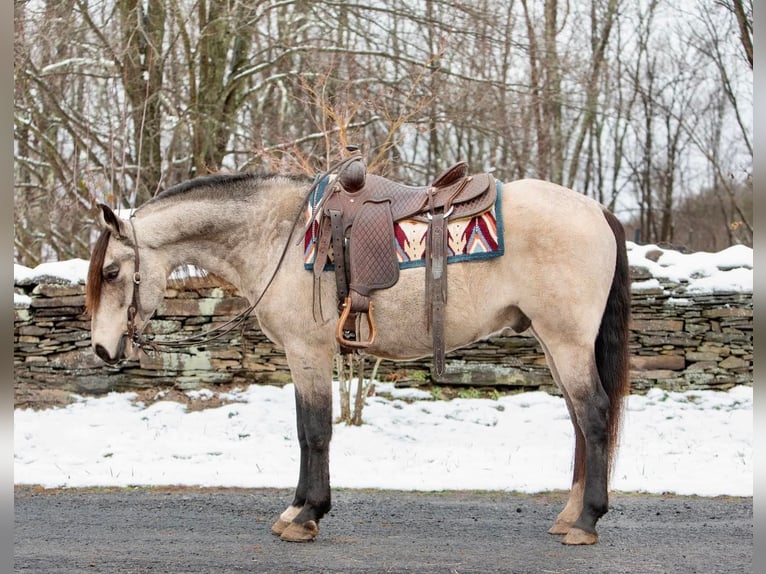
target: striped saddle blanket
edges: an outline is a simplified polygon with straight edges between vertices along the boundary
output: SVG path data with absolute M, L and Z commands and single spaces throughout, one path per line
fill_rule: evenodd
M 448 221 L 448 250 L 447 263 L 452 263 L 486 259 L 501 256 L 504 252 L 502 214 L 500 210 L 502 183 L 497 181 L 497 198 L 492 208 L 484 213 L 476 216 Z M 412 219 L 406 219 L 394 222 L 394 233 L 395 247 L 400 269 L 425 266 L 426 240 L 428 224 Z M 320 224 L 316 220 L 306 232 L 304 239 L 304 265 L 307 270 L 313 270 Z M 310 198 L 306 216 L 308 221 L 325 191 L 327 180 L 323 180 L 318 186 Z M 328 262 L 325 266 L 325 270 L 333 270 L 331 251 Z

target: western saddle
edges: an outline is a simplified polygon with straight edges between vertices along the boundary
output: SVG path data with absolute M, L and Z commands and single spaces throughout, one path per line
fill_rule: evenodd
M 401 184 L 383 177 L 367 173 L 365 161 L 357 147 L 349 146 L 350 156 L 343 160 L 331 171 L 335 174 L 314 210 L 308 225 L 317 220 L 319 228 L 314 266 L 315 289 L 332 248 L 340 317 L 336 329 L 336 338 L 343 354 L 368 348 L 375 339 L 376 329 L 370 297 L 373 291 L 391 287 L 398 281 L 399 273 L 393 223 L 407 218 L 427 223 L 426 248 L 426 320 L 428 329 L 432 331 L 435 375 L 439 377 L 444 373 L 444 311 L 447 300 L 447 261 L 448 251 L 447 224 L 450 217 L 456 219 L 471 217 L 488 211 L 495 203 L 497 192 L 494 178 L 490 174 L 466 175 L 467 163 L 459 162 L 447 169 L 428 186 L 416 187 Z M 368 340 L 359 339 L 361 315 L 367 319 Z

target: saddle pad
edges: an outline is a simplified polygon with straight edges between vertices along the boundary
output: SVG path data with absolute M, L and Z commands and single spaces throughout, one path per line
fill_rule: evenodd
M 503 255 L 504 250 L 502 214 L 500 210 L 502 183 L 497 181 L 497 197 L 493 208 L 481 215 L 467 218 L 448 221 L 448 251 L 447 263 L 453 263 L 493 258 Z M 400 269 L 425 266 L 425 252 L 427 224 L 411 219 L 404 219 L 394 223 L 395 247 Z M 319 223 L 316 219 L 306 233 L 304 239 L 304 268 L 313 271 L 319 228 Z M 323 196 L 327 183 L 326 178 L 319 183 L 309 200 L 306 221 L 311 217 L 314 208 Z M 332 264 L 328 263 L 324 270 L 333 270 Z M 332 249 L 329 256 L 332 261 Z

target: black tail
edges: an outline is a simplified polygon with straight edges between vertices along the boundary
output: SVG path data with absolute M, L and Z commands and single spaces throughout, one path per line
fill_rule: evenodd
M 604 215 L 614 234 L 617 247 L 617 254 L 612 284 L 596 341 L 595 350 L 597 368 L 602 385 L 609 399 L 608 454 L 609 468 L 611 469 L 621 425 L 621 417 L 624 400 L 630 389 L 628 340 L 631 309 L 630 280 L 624 229 L 618 219 L 611 213 L 604 209 Z

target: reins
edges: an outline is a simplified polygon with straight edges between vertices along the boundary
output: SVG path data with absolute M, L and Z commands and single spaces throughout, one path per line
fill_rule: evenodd
M 327 173 L 323 174 L 317 178 L 310 188 L 292 225 L 278 261 L 265 286 L 253 304 L 228 321 L 200 334 L 173 341 L 164 341 L 148 340 L 143 333 L 143 329 L 137 330 L 135 323 L 135 316 L 140 314 L 140 302 L 139 287 L 141 282 L 140 267 L 140 257 L 135 227 L 133 221 L 135 212 L 128 218 L 132 229 L 135 260 L 133 279 L 134 286 L 132 302 L 128 309 L 127 335 L 133 345 L 142 350 L 148 350 L 159 352 L 192 345 L 199 345 L 218 339 L 243 325 L 263 298 L 273 282 L 287 254 L 291 242 L 291 238 L 299 223 L 312 194 L 324 177 L 347 161 L 341 161 L 330 168 Z M 147 319 L 144 328 L 150 323 Z

